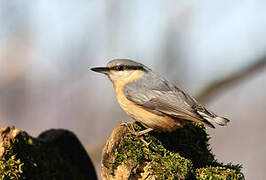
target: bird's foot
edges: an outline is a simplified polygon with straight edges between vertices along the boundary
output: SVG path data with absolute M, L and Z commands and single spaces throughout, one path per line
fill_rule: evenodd
M 131 123 L 122 122 L 120 125 L 125 126 L 127 127 L 131 134 L 135 135 L 135 136 L 141 140 L 144 144 L 148 146 L 149 144 L 149 143 L 145 141 L 142 135 L 143 135 L 153 130 L 152 128 L 148 128 L 139 132 L 135 131 L 133 124 Z
M 134 127 L 132 123 L 123 122 L 119 124 L 122 126 L 124 126 L 128 128 L 130 132 L 131 133 L 137 136 L 138 137 L 139 137 L 153 130 L 152 128 L 148 128 L 144 130 L 140 131 L 139 132 L 135 131 Z
M 120 123 L 121 126 L 123 126 L 127 127 L 131 134 L 133 134 L 137 136 L 137 133 L 139 132 L 136 132 L 132 123 L 124 122 Z

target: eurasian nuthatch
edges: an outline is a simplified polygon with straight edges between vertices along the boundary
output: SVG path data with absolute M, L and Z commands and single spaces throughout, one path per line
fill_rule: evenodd
M 101 67 L 91 68 L 92 71 L 106 74 L 112 82 L 116 93 L 117 99 L 122 109 L 128 113 L 131 117 L 142 124 L 146 127 L 145 133 L 152 130 L 169 132 L 173 131 L 176 127 L 181 126 L 188 122 L 199 122 L 209 127 L 214 128 L 213 123 L 223 126 L 229 122 L 227 118 L 220 117 L 208 110 L 192 97 L 160 76 L 156 74 L 150 69 L 144 65 L 127 59 L 116 59 L 109 62 L 106 67 Z

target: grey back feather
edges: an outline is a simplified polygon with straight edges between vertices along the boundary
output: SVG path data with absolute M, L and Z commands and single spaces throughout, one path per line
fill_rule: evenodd
M 123 90 L 127 98 L 137 104 L 140 105 L 149 110 L 154 111 L 154 110 L 177 118 L 189 120 L 203 120 L 196 112 L 193 108 L 196 104 L 196 101 L 188 95 L 171 84 L 166 80 L 161 77 L 162 76 L 157 75 L 151 71 L 146 71 L 140 78 L 133 82 L 126 84 Z

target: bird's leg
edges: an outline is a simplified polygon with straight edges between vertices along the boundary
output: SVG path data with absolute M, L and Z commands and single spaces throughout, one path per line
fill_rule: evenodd
M 128 127 L 131 133 L 137 136 L 138 137 L 140 137 L 145 134 L 153 130 L 152 128 L 148 128 L 144 130 L 138 132 L 136 131 L 135 130 L 132 123 L 131 125 L 130 123 L 130 127 Z
M 135 131 L 133 126 L 132 123 L 125 122 L 121 122 L 120 125 L 123 126 L 127 127 L 130 132 L 131 133 L 135 135 L 136 135 L 137 132 Z
M 135 131 L 133 125 L 133 124 L 125 122 L 123 122 L 119 125 L 125 126 L 127 127 L 131 134 L 133 134 L 137 136 L 137 138 L 139 138 L 142 142 L 148 146 L 150 144 L 146 142 L 142 136 L 143 135 L 153 130 L 152 128 L 148 128 L 139 132 Z
M 133 127 L 132 126 L 133 132 L 131 131 L 132 134 L 136 135 L 136 137 L 142 141 L 146 146 L 149 146 L 150 143 L 146 142 L 144 139 L 143 135 L 153 130 L 152 128 L 148 128 L 139 132 L 135 131 Z
M 143 135 L 153 130 L 152 128 L 148 128 L 139 132 L 136 132 L 136 136 L 138 136 L 138 137 Z
M 129 131 L 133 134 L 139 137 L 153 130 L 152 128 L 148 128 L 139 132 L 135 131 L 133 125 L 133 124 L 125 122 L 121 122 L 120 125 L 123 126 L 124 126 L 128 127 Z
M 150 143 L 146 142 L 143 137 L 142 135 L 143 135 L 153 130 L 152 128 L 148 128 L 139 132 L 135 132 L 135 134 L 137 137 L 138 138 L 145 144 L 147 145 L 145 146 L 149 146 Z

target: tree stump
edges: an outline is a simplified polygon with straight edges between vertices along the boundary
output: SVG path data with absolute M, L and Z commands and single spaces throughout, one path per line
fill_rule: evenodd
M 58 179 L 72 179 L 74 180 L 97 179 L 95 170 L 91 161 L 87 153 L 75 135 L 70 131 L 58 129 L 59 130 L 49 130 L 39 135 L 38 139 L 30 136 L 25 132 L 14 128 L 15 127 L 6 127 L 0 129 L 0 180 L 9 179 L 30 179 L 39 180 L 43 179 L 47 180 Z
M 138 137 L 131 132 L 135 131 L 137 132 L 146 129 L 136 122 L 134 123 L 128 123 L 128 125 L 120 125 L 114 129 L 114 130 L 107 141 L 102 153 L 102 163 L 101 161 L 102 177 L 103 180 L 123 179 L 146 179 L 150 180 L 157 179 L 198 179 L 202 180 L 209 179 L 222 179 L 226 180 L 231 179 L 244 179 L 244 175 L 240 171 L 242 166 L 236 165 L 219 163 L 211 152 L 208 143 L 209 137 L 206 133 L 204 126 L 198 123 L 188 124 L 181 128 L 176 129 L 176 131 L 169 133 L 165 133 L 151 132 Z

